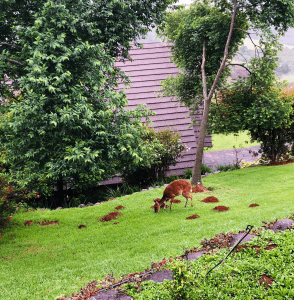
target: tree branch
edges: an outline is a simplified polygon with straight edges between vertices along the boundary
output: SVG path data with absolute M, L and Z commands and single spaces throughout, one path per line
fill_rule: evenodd
M 22 66 L 23 64 L 22 63 L 12 59 L 6 58 L 5 59 L 5 60 L 12 63 L 17 64 Z M 2 56 L 1 53 L 0 56 Z
M 203 92 L 203 98 L 206 99 L 207 97 L 207 81 L 205 71 L 206 54 L 206 42 L 204 39 L 203 44 L 203 49 L 202 62 L 201 66 L 202 76 Z
M 21 48 L 19 46 L 15 45 L 5 42 L 0 42 L 0 45 L 5 45 L 17 48 Z
M 244 68 L 251 74 L 253 74 L 248 68 L 241 64 L 234 63 L 230 63 L 228 64 L 224 67 L 233 66 L 240 66 Z

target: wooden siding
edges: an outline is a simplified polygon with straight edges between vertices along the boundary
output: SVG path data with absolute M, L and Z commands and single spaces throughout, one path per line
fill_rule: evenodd
M 171 54 L 168 46 L 164 43 L 146 43 L 143 48 L 133 48 L 130 52 L 133 62 L 127 61 L 126 63 L 118 62 L 116 65 L 122 69 L 126 74 L 130 76 L 131 81 L 130 88 L 126 90 L 127 97 L 129 102 L 127 107 L 130 109 L 135 107 L 139 104 L 147 104 L 147 107 L 157 113 L 149 119 L 154 123 L 150 126 L 160 129 L 168 126 L 173 128 L 181 134 L 183 143 L 184 142 L 189 150 L 184 153 L 184 157 L 178 161 L 177 166 L 171 166 L 168 174 L 183 174 L 184 170 L 188 168 L 192 168 L 195 159 L 196 153 L 198 133 L 198 127 L 191 127 L 191 119 L 189 116 L 189 110 L 183 105 L 179 105 L 178 101 L 173 101 L 168 97 L 158 97 L 158 92 L 161 86 L 160 81 L 171 75 L 176 75 L 178 71 L 174 63 L 170 61 Z M 205 140 L 205 146 L 212 146 L 211 137 L 207 136 Z M 118 88 L 125 88 L 122 84 Z M 113 184 L 117 180 L 111 180 Z

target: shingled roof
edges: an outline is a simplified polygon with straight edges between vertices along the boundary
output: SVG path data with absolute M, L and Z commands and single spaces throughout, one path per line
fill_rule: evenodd
M 115 64 L 128 74 L 131 80 L 130 89 L 126 89 L 128 101 L 128 108 L 133 108 L 140 104 L 147 104 L 147 106 L 157 114 L 149 119 L 154 123 L 150 126 L 160 129 L 168 126 L 173 128 L 181 134 L 183 143 L 190 149 L 184 153 L 184 158 L 180 159 L 176 166 L 171 166 L 168 174 L 183 174 L 184 170 L 188 168 L 192 168 L 195 159 L 196 153 L 198 133 L 198 127 L 191 127 L 191 119 L 189 116 L 189 110 L 183 105 L 179 105 L 178 101 L 174 101 L 169 97 L 158 97 L 158 92 L 161 86 L 161 81 L 171 75 L 176 75 L 178 71 L 174 63 L 170 61 L 171 53 L 167 44 L 161 42 L 157 43 L 149 43 L 143 44 L 144 48 L 133 47 L 130 53 L 133 62 L 128 61 L 124 63 L 120 62 Z M 205 146 L 212 146 L 211 137 L 207 136 L 205 140 Z M 120 88 L 125 87 L 121 84 Z

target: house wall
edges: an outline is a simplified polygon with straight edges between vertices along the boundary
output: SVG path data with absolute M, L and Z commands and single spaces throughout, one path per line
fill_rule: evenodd
M 189 150 L 184 153 L 184 158 L 180 159 L 176 166 L 171 166 L 168 174 L 183 174 L 184 170 L 188 168 L 192 168 L 195 159 L 196 153 L 198 133 L 198 127 L 191 127 L 191 119 L 189 116 L 189 110 L 183 105 L 179 105 L 178 101 L 174 101 L 169 97 L 164 97 L 160 98 L 157 93 L 161 86 L 160 81 L 171 75 L 176 75 L 178 71 L 174 63 L 170 61 L 171 54 L 168 46 L 164 43 L 145 43 L 143 48 L 134 47 L 130 52 L 133 62 L 128 61 L 124 63 L 120 62 L 115 64 L 128 74 L 131 80 L 130 89 L 126 89 L 127 98 L 129 102 L 128 109 L 134 108 L 139 104 L 147 104 L 147 107 L 157 113 L 149 119 L 154 123 L 150 126 L 160 129 L 168 126 L 173 128 L 181 134 L 182 138 L 182 142 L 186 144 Z M 210 135 L 205 138 L 205 147 L 212 145 Z M 123 84 L 118 87 L 124 88 Z

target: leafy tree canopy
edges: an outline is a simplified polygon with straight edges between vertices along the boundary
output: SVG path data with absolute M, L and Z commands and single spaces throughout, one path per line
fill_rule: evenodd
M 78 1 L 72 0 L 50 1 L 24 1 L 0 0 L 0 64 L 1 98 L 15 98 L 3 106 L 1 133 L 1 141 L 11 171 L 17 179 L 44 193 L 51 192 L 52 185 L 56 183 L 62 200 L 63 186 L 66 181 L 72 187 L 82 189 L 102 181 L 119 172 L 127 165 L 139 163 L 146 154 L 152 152 L 152 146 L 141 141 L 144 134 L 141 118 L 151 115 L 148 111 L 141 108 L 126 111 L 127 100 L 125 93 L 117 89 L 119 81 L 127 83 L 128 79 L 114 64 L 116 60 L 124 60 L 129 58 L 130 42 L 136 40 L 152 26 L 160 21 L 167 6 L 173 0 L 128 0 Z M 16 97 L 12 92 L 21 89 L 21 96 Z M 10 85 L 5 85 L 6 80 L 10 81 Z

